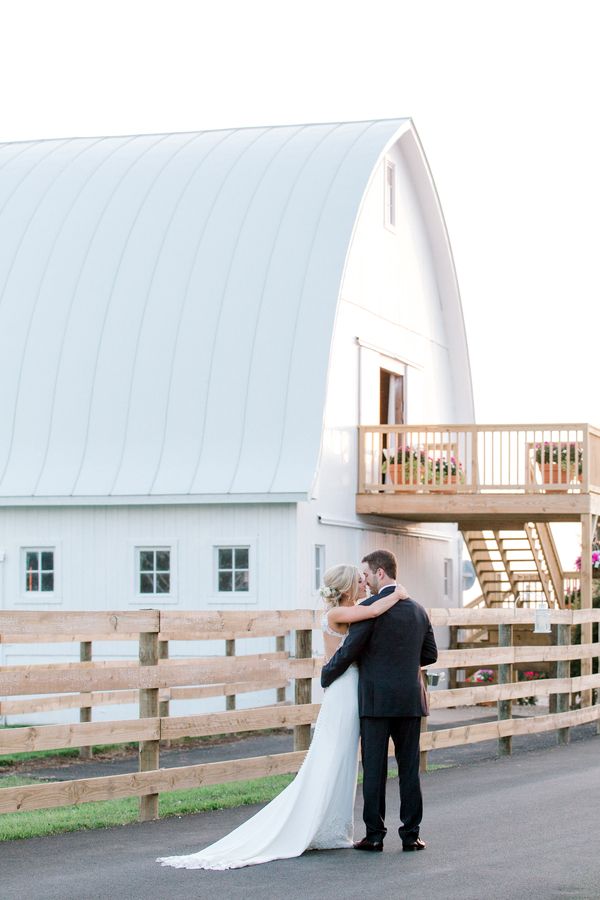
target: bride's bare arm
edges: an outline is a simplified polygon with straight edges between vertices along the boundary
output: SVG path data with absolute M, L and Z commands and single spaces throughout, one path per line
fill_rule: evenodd
M 343 624 L 348 624 L 374 618 L 380 616 L 386 612 L 399 601 L 407 599 L 409 595 L 404 588 L 400 584 L 393 593 L 368 605 L 361 604 L 351 607 L 335 607 L 329 611 L 329 617 L 330 623 Z

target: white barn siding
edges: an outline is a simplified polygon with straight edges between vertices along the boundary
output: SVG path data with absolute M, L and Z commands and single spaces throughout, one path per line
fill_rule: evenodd
M 0 516 L 0 555 L 5 554 L 0 567 L 0 609 L 98 610 L 156 608 L 175 610 L 196 609 L 279 609 L 299 605 L 297 590 L 295 507 L 290 504 L 228 504 L 206 505 L 5 508 Z M 215 591 L 214 546 L 220 544 L 248 544 L 253 548 L 254 560 L 249 597 L 233 600 Z M 138 597 L 135 588 L 135 546 L 171 546 L 173 565 L 173 596 L 163 602 L 152 596 Z M 24 594 L 21 547 L 51 546 L 56 548 L 57 595 L 49 600 L 47 593 L 37 602 Z M 65 662 L 79 660 L 79 644 L 0 644 L 0 664 L 28 664 Z M 170 656 L 224 654 L 224 641 L 173 642 Z M 137 645 L 121 641 L 94 643 L 94 658 L 136 657 Z M 173 703 L 173 714 L 190 713 L 224 708 L 224 699 Z M 273 651 L 274 639 L 238 640 L 235 651 L 240 654 Z M 94 712 L 94 720 L 134 717 L 137 711 L 127 706 L 111 706 Z M 274 691 L 239 696 L 239 707 L 273 702 Z M 78 720 L 77 711 L 27 717 L 33 723 Z

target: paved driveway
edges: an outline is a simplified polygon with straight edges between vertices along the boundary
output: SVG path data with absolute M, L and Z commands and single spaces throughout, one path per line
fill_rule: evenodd
M 370 855 L 348 851 L 311 852 L 300 858 L 228 872 L 187 871 L 161 867 L 153 862 L 157 855 L 193 852 L 228 832 L 252 813 L 252 807 L 220 811 L 102 830 L 0 844 L 0 897 L 4 900 L 188 900 L 205 897 L 211 900 L 323 900 L 327 898 L 395 900 L 556 900 L 570 898 L 597 900 L 600 896 L 600 738 L 595 737 L 572 745 L 521 754 L 511 759 L 477 762 L 424 776 L 425 816 L 423 835 L 431 844 L 424 853 L 402 854 L 394 825 L 398 805 L 396 781 L 389 784 L 388 815 L 389 834 L 383 854 Z M 357 834 L 362 837 L 359 795 L 357 806 Z

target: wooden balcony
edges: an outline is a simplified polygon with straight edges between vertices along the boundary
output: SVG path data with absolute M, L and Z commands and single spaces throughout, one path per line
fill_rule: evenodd
M 528 522 L 581 521 L 582 516 L 600 514 L 600 430 L 587 424 L 526 425 L 398 425 L 364 426 L 360 428 L 360 469 L 356 509 L 359 514 L 383 515 L 408 521 L 455 522 L 462 528 L 521 527 Z

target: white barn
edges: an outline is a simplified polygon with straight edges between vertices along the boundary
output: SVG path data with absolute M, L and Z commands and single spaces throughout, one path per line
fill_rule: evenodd
M 432 178 L 410 119 L 239 129 L 193 133 L 41 141 L 0 145 L 0 609 L 279 608 L 315 606 L 322 568 L 341 561 L 357 561 L 376 545 L 393 549 L 401 560 L 401 578 L 424 605 L 459 604 L 460 540 L 455 526 L 386 522 L 356 515 L 358 425 L 365 422 L 474 422 L 469 363 L 459 295 L 448 238 Z M 69 647 L 0 646 L 1 664 L 68 655 Z

